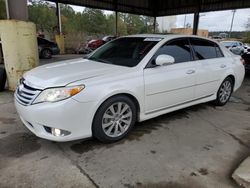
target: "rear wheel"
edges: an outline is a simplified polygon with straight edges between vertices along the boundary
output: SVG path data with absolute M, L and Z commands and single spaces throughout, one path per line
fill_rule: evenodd
M 6 73 L 5 69 L 0 67 L 0 91 L 3 91 L 5 89 L 6 79 Z
M 94 119 L 92 128 L 93 134 L 94 137 L 103 142 L 114 142 L 119 140 L 125 137 L 132 128 L 134 126 L 136 119 L 136 107 L 132 100 L 130 98 L 120 95 L 122 96 L 116 96 L 109 99 L 103 103 L 97 111 L 95 116 Z
M 41 53 L 42 58 L 49 59 L 52 57 L 52 53 L 51 50 L 47 49 L 43 49 Z
M 226 104 L 230 98 L 231 95 L 233 91 L 233 80 L 229 77 L 227 77 L 222 83 L 217 93 L 217 99 L 215 100 L 215 104 L 219 106 L 222 106 Z

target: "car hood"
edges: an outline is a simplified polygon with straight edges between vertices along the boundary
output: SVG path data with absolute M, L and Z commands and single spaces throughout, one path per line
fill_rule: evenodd
M 102 63 L 81 58 L 82 59 L 77 59 L 64 61 L 50 64 L 41 66 L 36 68 L 29 71 L 24 75 L 25 83 L 30 86 L 36 88 L 40 89 L 44 89 L 50 87 L 57 87 L 64 86 L 76 81 L 83 80 L 101 76 L 108 74 L 114 73 L 114 71 L 120 72 L 120 71 L 129 69 L 125 67 L 113 65 Z

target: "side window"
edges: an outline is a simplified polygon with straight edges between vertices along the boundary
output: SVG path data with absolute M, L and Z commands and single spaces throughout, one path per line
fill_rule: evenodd
M 215 58 L 219 57 L 223 57 L 223 55 L 218 45 L 212 42 L 206 40 L 198 39 L 190 39 L 192 45 L 194 50 L 196 59 L 200 60 L 207 59 Z
M 155 57 L 156 57 L 163 54 L 169 55 L 175 58 L 175 63 L 179 63 L 183 62 L 192 61 L 192 57 L 190 45 L 189 46 L 189 41 L 186 39 L 179 39 L 177 40 L 176 40 L 168 42 L 164 45 L 156 52 Z
M 224 55 L 223 55 L 221 50 L 218 45 L 215 46 L 216 49 L 216 53 L 217 57 L 224 57 Z
M 37 38 L 38 40 L 38 44 L 46 44 L 46 40 L 45 40 L 41 38 Z

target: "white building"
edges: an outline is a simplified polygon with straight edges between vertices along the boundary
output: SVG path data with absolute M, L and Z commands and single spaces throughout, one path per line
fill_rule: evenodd
M 176 28 L 176 24 L 177 18 L 176 16 L 166 16 L 162 17 L 157 17 L 157 22 L 159 26 L 159 31 L 162 32 L 170 32 L 171 28 Z

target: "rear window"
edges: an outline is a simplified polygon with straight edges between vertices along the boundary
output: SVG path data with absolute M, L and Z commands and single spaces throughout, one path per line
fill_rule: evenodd
M 193 47 L 195 53 L 195 57 L 197 60 L 210 59 L 214 58 L 223 57 L 221 50 L 217 44 L 210 41 L 199 39 L 192 39 L 190 40 Z

